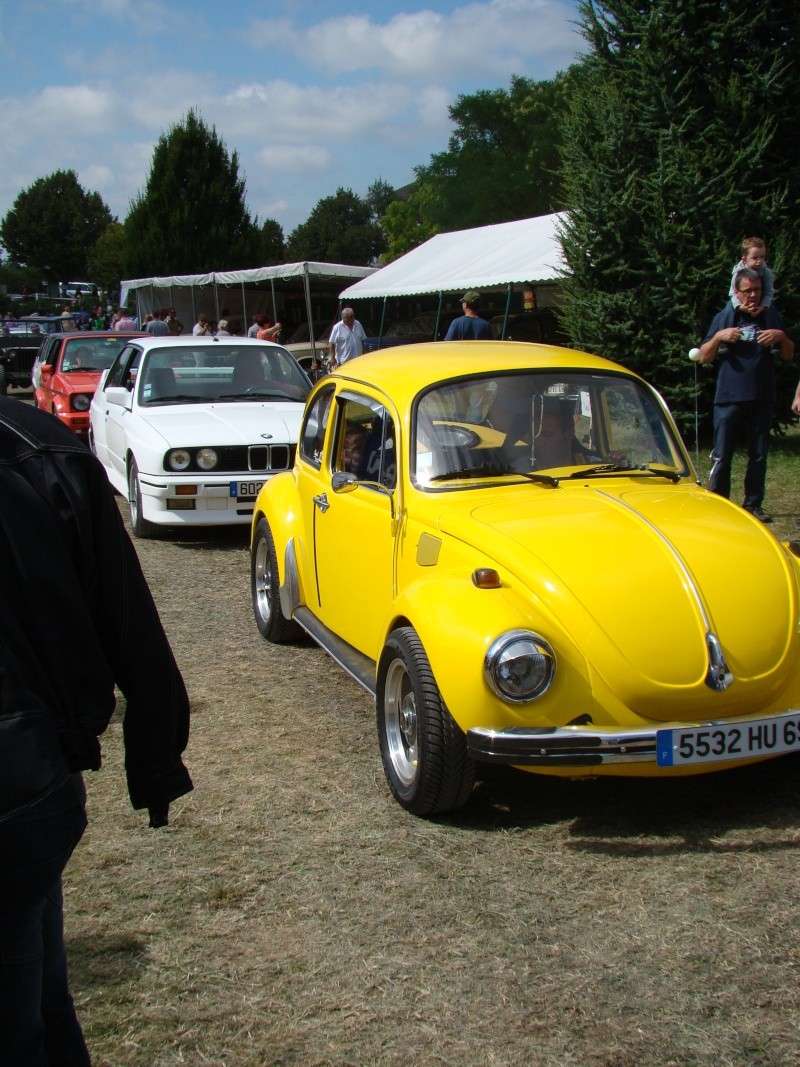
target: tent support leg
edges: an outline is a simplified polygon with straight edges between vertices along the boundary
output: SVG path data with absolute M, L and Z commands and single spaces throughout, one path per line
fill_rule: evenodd
M 438 301 L 436 317 L 432 340 L 436 341 L 438 337 L 443 295 L 441 289 L 438 294 Z
M 195 289 L 194 285 L 191 285 L 191 293 L 192 315 L 193 319 L 192 324 L 192 329 L 197 321 L 197 315 L 195 293 Z
M 304 262 L 303 266 L 304 276 L 304 280 L 305 298 L 310 342 L 311 340 L 312 360 L 313 364 L 316 365 L 317 361 L 311 300 L 309 275 L 308 270 L 308 263 Z
M 273 324 L 278 321 L 275 290 L 274 279 L 270 278 L 271 291 L 272 305 L 272 318 Z M 307 279 L 306 280 L 306 284 L 308 284 Z
M 501 340 L 505 340 L 509 315 L 512 291 L 512 285 L 510 282 L 507 288 L 507 296 L 502 329 Z
M 382 304 L 381 316 L 379 329 L 378 342 L 378 348 L 382 348 L 382 340 L 385 320 L 385 316 L 387 297 L 384 296 Z
M 219 302 L 218 287 L 216 281 L 214 283 L 214 294 L 215 300 L 216 320 L 218 326 L 220 314 Z
M 248 328 L 246 304 L 245 285 L 243 281 L 241 284 L 242 308 L 242 323 L 243 335 L 247 335 Z

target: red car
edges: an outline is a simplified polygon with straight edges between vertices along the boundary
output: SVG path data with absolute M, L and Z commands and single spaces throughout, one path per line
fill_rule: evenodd
M 54 414 L 67 426 L 82 437 L 87 437 L 89 426 L 89 407 L 103 371 L 107 370 L 129 340 L 145 335 L 139 332 L 84 331 L 61 334 L 52 334 L 46 338 L 36 358 L 32 372 L 32 377 L 36 407 Z

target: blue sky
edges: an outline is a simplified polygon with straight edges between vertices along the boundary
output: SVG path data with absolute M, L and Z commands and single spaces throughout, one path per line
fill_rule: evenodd
M 59 168 L 74 168 L 85 188 L 98 191 L 120 220 L 147 177 L 153 147 L 160 134 L 194 106 L 214 125 L 230 150 L 237 149 L 252 215 L 276 218 L 287 233 L 306 218 L 318 199 L 345 185 L 361 195 L 378 176 L 398 187 L 413 179 L 413 167 L 445 147 L 451 127 L 446 108 L 461 93 L 507 85 L 513 73 L 544 79 L 571 63 L 582 46 L 576 26 L 577 0 L 479 0 L 472 2 L 365 0 L 324 3 L 319 0 L 229 0 L 225 3 L 154 0 L 0 0 L 0 129 L 4 163 L 0 171 L 0 218 L 29 183 Z

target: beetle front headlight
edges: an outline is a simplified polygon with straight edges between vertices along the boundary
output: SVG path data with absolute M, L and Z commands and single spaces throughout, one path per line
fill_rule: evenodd
M 488 684 L 495 694 L 503 700 L 512 703 L 524 703 L 532 701 L 543 695 L 549 688 L 555 675 L 556 663 L 554 651 L 544 639 L 534 632 L 525 630 L 514 630 L 506 633 L 497 638 L 490 647 L 485 657 L 484 670 Z

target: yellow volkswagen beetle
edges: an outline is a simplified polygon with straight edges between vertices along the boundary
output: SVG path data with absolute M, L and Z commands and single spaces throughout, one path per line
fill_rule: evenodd
M 464 804 L 485 761 L 556 775 L 682 775 L 715 771 L 800 748 L 800 634 L 798 630 L 798 559 L 750 514 L 701 487 L 668 409 L 653 388 L 617 364 L 576 351 L 530 344 L 464 342 L 396 348 L 352 360 L 318 383 L 307 402 L 294 468 L 266 483 L 257 498 L 252 526 L 251 589 L 256 624 L 267 641 L 286 642 L 305 630 L 376 699 L 380 750 L 389 787 L 400 804 L 420 816 L 451 810 Z

